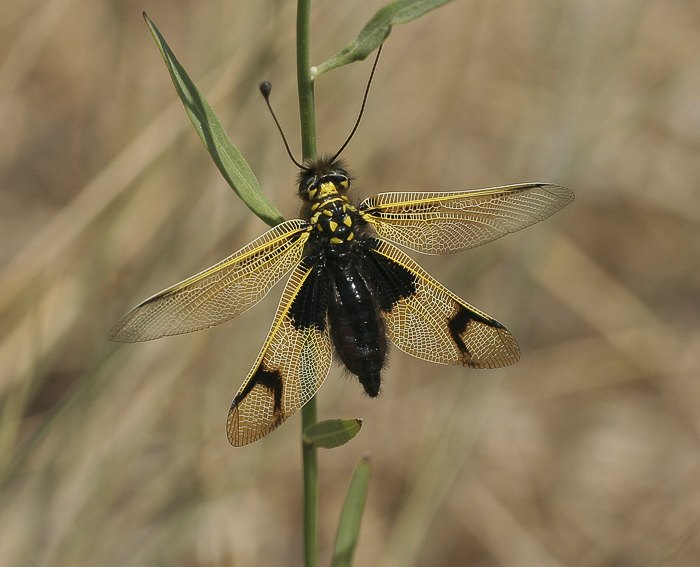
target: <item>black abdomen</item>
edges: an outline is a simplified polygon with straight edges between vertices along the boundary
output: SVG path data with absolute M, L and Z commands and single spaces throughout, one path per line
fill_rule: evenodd
M 338 259 L 330 272 L 330 293 L 328 311 L 332 341 L 339 356 L 350 372 L 357 375 L 367 394 L 373 397 L 378 395 L 381 383 L 380 373 L 386 357 L 386 335 L 383 319 L 367 279 L 363 274 L 361 265 L 357 265 L 348 258 Z

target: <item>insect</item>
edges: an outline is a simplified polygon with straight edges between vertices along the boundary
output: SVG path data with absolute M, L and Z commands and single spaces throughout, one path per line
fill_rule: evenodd
M 445 254 L 470 249 L 543 220 L 573 200 L 573 193 L 565 187 L 543 183 L 528 183 L 468 191 L 380 193 L 355 205 L 349 196 L 352 177 L 339 157 L 358 126 L 362 110 L 350 135 L 337 154 L 303 163 L 296 162 L 283 136 L 290 157 L 300 168 L 298 193 L 303 202 L 301 218 L 284 221 L 221 262 L 150 297 L 126 314 L 114 327 L 109 338 L 123 342 L 142 341 L 199 330 L 230 320 L 258 303 L 278 280 L 291 271 L 269 332 L 256 361 L 233 400 L 227 419 L 227 435 L 231 445 L 242 446 L 265 436 L 314 396 L 327 376 L 334 351 L 371 398 L 379 394 L 388 341 L 406 353 L 431 362 L 475 368 L 497 368 L 516 363 L 521 353 L 512 333 L 492 317 L 463 301 L 433 278 L 395 244 L 423 254 Z

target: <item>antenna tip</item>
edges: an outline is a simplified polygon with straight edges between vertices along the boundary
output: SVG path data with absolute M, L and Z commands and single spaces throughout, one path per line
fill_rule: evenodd
M 260 91 L 265 98 L 267 99 L 270 95 L 272 86 L 270 82 L 268 81 L 263 81 L 259 86 Z

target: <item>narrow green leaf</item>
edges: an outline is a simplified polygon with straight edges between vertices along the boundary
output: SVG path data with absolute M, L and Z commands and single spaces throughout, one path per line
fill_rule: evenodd
M 356 466 L 341 514 L 333 554 L 332 567 L 351 567 L 352 561 L 359 537 L 359 533 L 368 489 L 371 466 L 369 457 L 365 456 Z
M 333 56 L 315 68 L 314 77 L 318 77 L 322 74 L 336 68 L 365 58 L 387 39 L 393 26 L 411 21 L 438 7 L 450 2 L 452 0 L 395 0 L 378 11 L 361 30 L 358 36 L 345 47 Z
M 356 418 L 354 419 L 334 419 L 318 422 L 311 425 L 304 430 L 303 437 L 304 443 L 318 447 L 325 448 L 334 448 L 343 445 L 355 437 L 360 430 L 362 425 L 362 419 Z
M 265 198 L 255 175 L 237 148 L 233 145 L 214 112 L 192 81 L 151 19 L 144 12 L 143 16 L 163 57 L 178 95 L 197 132 L 208 150 L 218 169 L 234 191 L 255 214 L 269 225 L 276 225 L 284 220 L 279 211 Z

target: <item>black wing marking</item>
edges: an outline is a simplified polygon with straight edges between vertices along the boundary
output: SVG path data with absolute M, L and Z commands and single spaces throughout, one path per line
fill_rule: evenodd
M 306 221 L 296 219 L 279 224 L 229 257 L 199 273 L 152 296 L 127 313 L 112 329 L 109 339 L 121 342 L 132 342 L 150 340 L 164 336 L 186 333 L 217 325 L 239 315 L 260 301 L 269 291 L 273 285 L 300 261 L 310 226 Z
M 496 368 L 514 364 L 519 359 L 520 351 L 515 339 L 506 328 L 493 318 L 465 302 L 441 285 L 407 255 L 389 243 L 376 239 L 369 239 L 366 260 L 378 289 L 380 306 L 385 318 L 388 338 L 400 349 L 407 353 L 427 361 L 443 364 L 468 366 L 474 368 Z
M 274 321 L 260 353 L 252 369 L 232 402 L 227 421 L 227 435 L 231 445 L 240 446 L 256 441 L 274 429 L 311 399 L 328 375 L 332 357 L 331 345 L 326 317 L 328 287 L 324 270 L 306 259 L 292 273 L 283 293 Z
M 572 201 L 575 196 L 570 189 L 556 185 L 541 183 L 522 184 L 467 191 L 410 193 L 406 192 L 382 193 L 364 200 L 359 207 L 359 212 L 366 221 L 373 225 L 377 233 L 387 240 L 425 254 L 445 254 L 473 248 L 529 226 L 548 217 Z

